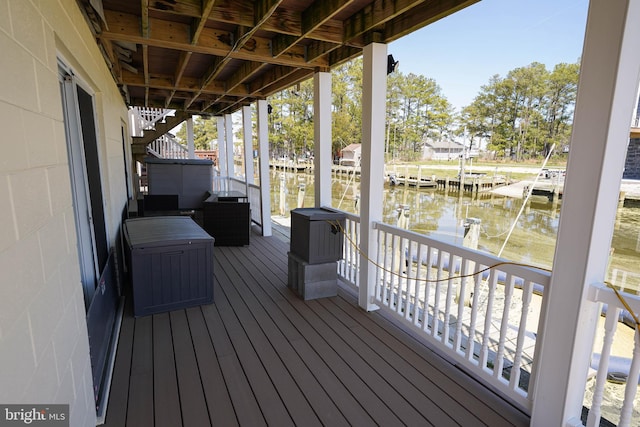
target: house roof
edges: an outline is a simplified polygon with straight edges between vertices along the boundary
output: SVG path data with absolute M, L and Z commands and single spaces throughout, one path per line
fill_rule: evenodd
M 480 0 L 169 0 L 77 0 L 82 8 L 110 69 L 128 105 L 167 108 L 198 114 L 222 114 L 231 112 L 311 77 L 315 71 L 325 71 L 361 54 L 363 47 L 371 42 L 388 43 Z
M 464 146 L 458 142 L 446 140 L 437 141 L 431 140 L 425 140 L 424 143 L 425 146 L 436 149 L 439 148 L 446 149 L 463 150 Z
M 342 152 L 353 152 L 361 150 L 361 144 L 351 144 L 342 149 Z

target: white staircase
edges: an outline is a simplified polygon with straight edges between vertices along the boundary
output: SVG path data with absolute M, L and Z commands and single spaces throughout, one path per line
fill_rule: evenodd
M 147 153 L 159 158 L 174 159 L 184 159 L 188 158 L 188 152 L 187 148 L 178 142 L 173 135 L 168 133 L 150 143 L 147 147 Z
M 158 108 L 134 107 L 130 107 L 129 112 L 129 117 L 131 133 L 131 136 L 136 137 L 142 137 L 145 130 L 155 130 L 155 123 L 164 123 L 167 116 L 175 116 L 175 110 Z

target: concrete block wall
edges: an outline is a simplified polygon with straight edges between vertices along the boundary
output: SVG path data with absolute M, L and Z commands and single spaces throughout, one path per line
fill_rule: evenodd
M 627 150 L 627 155 L 625 163 L 625 169 L 623 175 L 623 179 L 640 179 L 640 139 L 630 139 L 630 141 Z
M 0 0 L 0 51 L 3 57 L 0 72 L 0 127 L 2 134 L 0 161 L 0 403 L 44 404 L 51 403 L 70 403 L 71 426 L 92 426 L 96 420 L 84 303 L 80 278 L 66 143 L 58 78 L 58 58 L 62 58 L 95 94 L 99 150 L 108 232 L 111 239 L 115 238 L 122 208 L 126 202 L 121 126 L 126 123 L 126 108 L 79 9 L 75 0 Z

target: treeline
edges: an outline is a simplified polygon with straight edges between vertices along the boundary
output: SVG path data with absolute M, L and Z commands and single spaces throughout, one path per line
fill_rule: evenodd
M 575 102 L 579 64 L 558 64 L 549 72 L 542 63 L 533 63 L 527 66 L 514 69 L 504 77 L 495 74 L 469 105 L 457 113 L 434 80 L 421 75 L 394 72 L 388 76 L 385 151 L 388 156 L 402 160 L 413 160 L 421 157 L 424 142 L 428 140 L 444 142 L 453 140 L 477 147 L 481 146 L 496 158 L 509 158 L 517 161 L 545 156 L 553 143 L 559 149 L 568 145 Z M 270 151 L 273 156 L 301 157 L 313 153 L 313 81 L 310 79 L 266 99 L 269 105 Z M 361 142 L 362 59 L 356 59 L 333 70 L 332 87 L 333 152 L 336 156 L 345 146 Z M 195 120 L 196 146 L 215 137 L 215 127 L 207 120 Z M 184 138 L 184 130 L 177 136 Z

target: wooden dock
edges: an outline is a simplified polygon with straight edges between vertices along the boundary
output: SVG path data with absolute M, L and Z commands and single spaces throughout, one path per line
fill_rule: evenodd
M 466 177 L 462 180 L 459 178 L 440 178 L 436 179 L 438 188 L 446 190 L 464 191 L 473 193 L 477 193 L 490 191 L 498 187 L 504 186 L 509 184 L 508 179 L 502 176 L 494 176 L 490 177 L 484 176 L 469 176 L 471 177 Z

